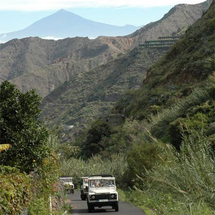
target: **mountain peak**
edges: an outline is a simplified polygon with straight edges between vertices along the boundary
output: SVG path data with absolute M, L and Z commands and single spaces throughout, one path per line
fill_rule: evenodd
M 69 12 L 64 9 L 61 9 L 57 12 Z
M 55 14 L 64 14 L 73 13 L 71 12 L 70 12 L 64 9 L 62 9 L 58 10 Z

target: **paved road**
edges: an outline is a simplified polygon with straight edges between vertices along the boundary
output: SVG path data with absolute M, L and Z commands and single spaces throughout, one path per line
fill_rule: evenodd
M 115 212 L 111 207 L 104 207 L 100 208 L 100 209 L 96 207 L 94 211 L 91 213 L 89 214 L 104 215 L 112 215 L 110 214 L 119 215 L 144 215 L 144 214 L 141 209 L 137 208 L 133 206 L 128 203 L 124 202 L 120 202 L 119 205 L 119 212 Z M 80 215 L 78 214 L 84 215 L 88 215 L 87 203 L 86 201 L 82 201 L 80 197 L 80 192 L 76 190 L 74 194 L 68 194 L 68 198 L 72 201 L 72 215 Z

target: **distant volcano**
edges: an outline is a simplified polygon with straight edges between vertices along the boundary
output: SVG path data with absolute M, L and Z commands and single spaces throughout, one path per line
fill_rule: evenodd
M 54 38 L 58 39 L 61 38 L 74 37 L 78 36 L 83 37 L 95 38 L 99 36 L 121 36 L 129 34 L 133 32 L 139 28 L 134 26 L 129 25 L 123 26 L 116 26 L 92 21 L 81 17 L 71 12 L 62 9 L 57 12 L 36 22 L 24 29 L 19 31 L 3 34 L 0 35 L 0 40 L 5 42 L 12 39 L 17 38 L 31 37 L 37 36 L 43 38 Z

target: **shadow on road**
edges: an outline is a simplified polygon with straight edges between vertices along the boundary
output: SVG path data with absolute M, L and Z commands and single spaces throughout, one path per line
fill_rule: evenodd
M 72 213 L 75 214 L 84 214 L 88 213 L 88 210 L 86 209 L 72 209 Z
M 114 211 L 110 209 L 104 210 L 106 209 L 97 209 L 93 210 L 93 213 L 100 213 L 107 212 L 105 213 L 109 212 L 113 212 Z
M 133 206 L 128 203 L 124 202 L 120 202 L 119 205 L 119 212 L 115 212 L 115 210 L 111 208 L 113 207 L 108 206 L 100 208 L 96 207 L 92 212 L 91 214 L 98 215 L 112 214 L 115 215 L 145 215 L 141 209 Z M 80 197 L 80 191 L 78 191 L 76 190 L 74 194 L 68 194 L 68 199 L 70 202 L 72 209 L 72 215 L 88 215 L 89 213 L 87 207 L 87 201 L 82 201 Z
M 88 213 L 88 210 L 86 209 L 72 209 L 72 213 L 75 214 L 83 214 Z M 96 213 L 100 213 L 107 212 L 105 213 L 112 212 L 114 211 L 110 209 L 104 210 L 106 209 L 96 209 L 91 212 Z

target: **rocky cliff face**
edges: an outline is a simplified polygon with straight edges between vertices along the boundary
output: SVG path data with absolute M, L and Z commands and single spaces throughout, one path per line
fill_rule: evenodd
M 0 45 L 0 83 L 4 80 L 9 80 L 14 83 L 23 91 L 35 88 L 39 94 L 43 97 L 47 95 L 66 81 L 68 81 L 76 74 L 83 71 L 88 71 L 98 66 L 106 63 L 114 59 L 120 54 L 124 54 L 146 40 L 152 39 L 156 39 L 160 36 L 164 36 L 174 34 L 182 29 L 186 28 L 200 18 L 210 3 L 211 0 L 208 1 L 201 4 L 193 5 L 178 5 L 173 8 L 159 21 L 149 24 L 132 34 L 125 37 L 98 37 L 97 39 L 91 40 L 87 38 L 78 37 L 65 39 L 56 41 L 52 40 L 43 40 L 39 38 L 32 37 L 19 40 L 16 39 Z
M 72 76 L 82 71 L 87 71 L 107 62 L 115 58 L 120 54 L 124 53 L 129 49 L 133 42 L 133 39 L 127 38 L 98 38 L 94 40 L 90 40 L 89 38 L 83 38 L 77 37 L 57 41 L 51 40 L 45 40 L 38 38 L 27 38 L 19 40 L 18 39 L 12 40 L 0 46 L 0 83 L 4 80 L 8 80 L 15 84 L 23 91 L 35 88 L 39 94 L 43 97 L 49 94 L 53 90 L 66 81 L 70 80 Z
M 199 4 L 191 5 L 185 4 L 181 4 L 177 5 L 170 10 L 167 14 L 165 14 L 163 18 L 156 22 L 150 23 L 142 28 L 133 33 L 134 34 L 129 35 L 130 38 L 135 38 L 136 43 L 134 44 L 140 44 L 147 40 L 153 40 L 163 36 L 170 35 L 179 32 L 185 28 L 186 28 L 191 25 L 197 20 L 202 17 L 203 13 L 208 9 L 212 1 L 213 0 L 209 0 L 207 1 Z
M 89 71 L 84 71 L 76 75 L 69 81 L 60 86 L 46 97 L 43 101 L 42 109 L 43 111 L 41 117 L 48 122 L 50 126 L 60 126 L 65 127 L 65 125 L 74 125 L 71 131 L 61 131 L 65 134 L 63 141 L 71 141 L 78 132 L 89 125 L 96 118 L 103 115 L 114 106 L 118 99 L 122 97 L 127 89 L 135 89 L 139 87 L 146 76 L 146 73 L 149 67 L 159 59 L 166 51 L 162 49 L 146 49 L 139 47 L 133 50 L 129 53 L 114 60 L 106 64 L 97 67 Z
M 214 0 L 208 11 L 204 15 L 204 16 L 191 26 L 187 30 L 183 38 L 179 41 L 155 64 L 149 69 L 141 87 L 138 91 L 125 95 L 122 100 L 118 104 L 113 111 L 118 114 L 126 111 L 126 117 L 129 117 L 141 119 L 145 119 L 154 112 L 151 107 L 155 107 L 159 110 L 170 107 L 175 103 L 180 102 L 181 99 L 186 97 L 196 90 L 210 89 L 210 87 L 215 85 L 211 80 L 214 75 L 215 67 L 215 50 L 214 46 L 215 42 L 215 27 L 214 22 L 215 6 L 215 2 Z M 187 113 L 183 112 L 179 113 L 184 117 Z M 214 96 L 214 90 L 212 87 L 211 95 Z M 191 102 L 191 105 L 195 107 L 194 103 Z M 127 104 L 125 108 L 125 104 Z

